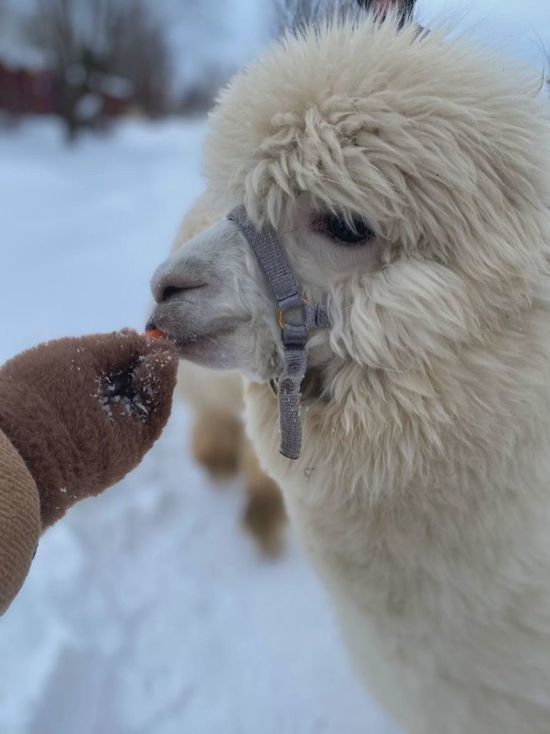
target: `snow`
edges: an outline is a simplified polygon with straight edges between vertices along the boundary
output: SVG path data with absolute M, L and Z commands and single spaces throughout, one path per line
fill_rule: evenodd
M 0 623 L 0 733 L 5 734 L 198 734 L 220 732 L 227 734 L 396 734 L 357 682 L 343 650 L 326 595 L 290 534 L 285 557 L 272 563 L 260 559 L 239 525 L 243 499 L 237 483 L 216 486 L 193 464 L 188 451 L 189 414 L 178 404 L 165 434 L 137 471 L 101 497 L 81 503 L 43 537 L 25 587 Z M 3 265 L 0 274 L 0 306 L 5 322 L 0 349 L 0 361 L 41 340 L 129 326 L 143 329 L 149 304 L 148 279 L 168 250 L 180 217 L 201 189 L 199 159 L 204 123 L 168 122 L 151 126 L 138 122 L 125 123 L 109 137 L 84 137 L 77 147 L 64 147 L 61 130 L 54 121 L 29 121 L 14 131 L 0 133 L 0 189 L 3 215 L 0 219 Z
M 532 64 L 541 71 L 544 67 L 547 55 L 550 51 L 550 2 L 544 0 L 468 0 L 417 0 L 417 11 L 419 20 L 429 26 L 431 21 L 450 21 L 461 30 L 468 32 L 488 46 Z

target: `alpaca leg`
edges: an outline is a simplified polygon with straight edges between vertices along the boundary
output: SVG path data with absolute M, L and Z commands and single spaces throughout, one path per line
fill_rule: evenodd
M 282 495 L 276 483 L 263 472 L 251 443 L 245 437 L 242 448 L 242 470 L 244 475 L 247 498 L 243 520 L 244 527 L 250 534 L 261 552 L 268 556 L 276 556 L 282 551 L 283 534 L 286 523 L 286 515 Z
M 198 414 L 193 430 L 192 439 L 192 451 L 195 459 L 211 473 L 215 478 L 223 478 L 234 474 L 238 471 L 243 437 L 243 428 L 240 420 L 223 412 L 203 411 Z

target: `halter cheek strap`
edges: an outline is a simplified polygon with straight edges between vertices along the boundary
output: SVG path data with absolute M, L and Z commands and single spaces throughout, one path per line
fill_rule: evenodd
M 309 328 L 329 328 L 328 312 L 324 304 L 313 305 L 309 304 L 296 280 L 272 227 L 268 225 L 259 231 L 248 217 L 244 205 L 236 208 L 228 215 L 228 219 L 235 223 L 251 247 L 269 284 L 278 307 L 277 318 L 281 330 L 284 355 L 284 367 L 278 382 L 278 404 L 281 439 L 280 448 L 281 454 L 291 459 L 296 459 L 300 456 L 302 441 L 301 414 L 301 385 L 306 374 L 307 362 L 306 346 Z

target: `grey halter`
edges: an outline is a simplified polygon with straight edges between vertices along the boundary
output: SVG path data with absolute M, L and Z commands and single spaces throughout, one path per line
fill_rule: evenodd
M 301 385 L 306 373 L 307 362 L 306 347 L 309 329 L 314 327 L 319 328 L 326 328 L 330 325 L 327 310 L 324 304 L 311 305 L 304 296 L 291 270 L 285 255 L 271 226 L 265 226 L 262 230 L 258 230 L 248 217 L 244 206 L 239 206 L 228 215 L 228 219 L 235 223 L 251 247 L 270 286 L 278 306 L 277 319 L 281 328 L 284 353 L 284 369 L 278 381 L 278 404 L 281 439 L 280 451 L 283 456 L 294 460 L 300 456 L 302 441 L 301 418 Z

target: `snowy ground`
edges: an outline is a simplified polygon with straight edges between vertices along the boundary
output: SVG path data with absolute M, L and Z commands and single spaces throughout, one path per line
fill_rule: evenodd
M 356 683 L 344 655 L 325 595 L 292 540 L 284 560 L 268 563 L 260 561 L 239 527 L 240 495 L 236 486 L 214 487 L 192 463 L 187 450 L 188 415 L 180 406 L 161 440 L 136 472 L 100 499 L 84 502 L 43 538 L 25 588 L 0 623 L 0 734 L 325 734 L 389 734 L 394 731 Z M 203 124 L 126 124 L 110 138 L 88 138 L 72 150 L 64 147 L 56 124 L 31 121 L 14 133 L 0 132 L 0 238 L 3 263 L 0 273 L 0 311 L 4 317 L 0 361 L 42 339 L 129 326 L 142 327 L 147 309 L 149 276 L 166 252 L 180 216 L 200 190 L 199 154 Z

